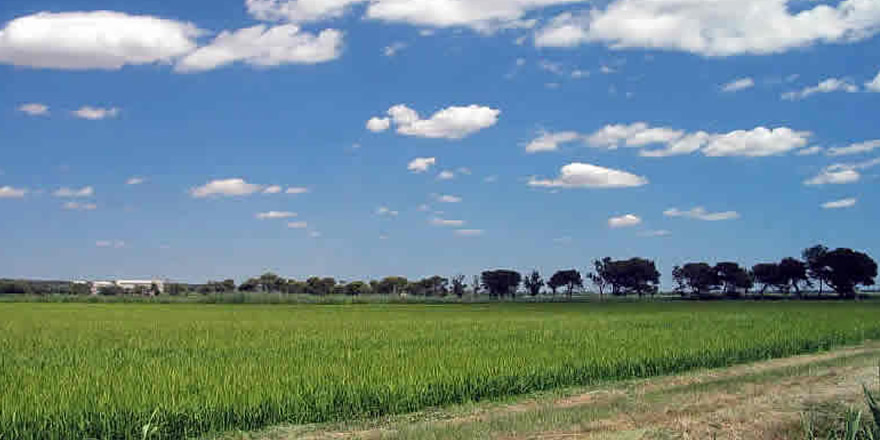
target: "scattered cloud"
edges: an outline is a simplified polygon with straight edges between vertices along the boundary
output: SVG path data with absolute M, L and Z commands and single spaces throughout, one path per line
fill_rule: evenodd
M 608 224 L 610 228 L 620 228 L 633 227 L 638 225 L 642 223 L 642 219 L 635 215 L 631 214 L 627 214 L 619 217 L 613 217 L 608 220 Z
M 795 154 L 799 156 L 808 156 L 815 155 L 820 153 L 824 150 L 822 147 L 818 146 L 814 146 L 806 148 L 798 150 L 797 150 Z
M 310 231 L 309 234 L 310 237 L 315 238 L 320 238 L 322 235 L 322 233 L 318 231 Z M 304 224 L 300 223 L 295 225 L 296 228 L 302 227 L 306 226 Z
M 465 221 L 461 220 L 455 220 L 439 218 L 434 218 L 430 220 L 431 224 L 435 226 L 452 227 L 460 227 L 465 225 Z
M 17 109 L 18 111 L 26 114 L 32 116 L 45 116 L 49 115 L 49 107 L 46 105 L 38 103 L 28 103 L 20 105 Z
M 855 143 L 845 147 L 837 147 L 829 148 L 826 154 L 829 156 L 837 156 L 857 154 L 870 152 L 876 149 L 880 148 L 880 139 L 877 139 L 859 143 Z
M 753 78 L 749 77 L 745 77 L 743 78 L 737 79 L 723 85 L 721 88 L 722 91 L 728 93 L 732 93 L 744 90 L 751 88 L 755 86 L 755 82 Z
M 452 171 L 448 170 L 444 170 L 438 174 L 437 179 L 442 180 L 451 180 L 455 178 L 455 173 Z
M 730 211 L 710 213 L 704 208 L 699 206 L 686 211 L 682 211 L 676 208 L 672 208 L 665 211 L 663 214 L 668 217 L 680 217 L 706 221 L 720 221 L 733 220 L 741 217 L 739 213 L 735 211 Z
M 712 2 L 672 0 L 613 0 L 604 7 L 581 13 L 562 12 L 534 34 L 535 45 L 539 47 L 570 47 L 593 42 L 603 43 L 614 49 L 638 48 L 683 51 L 710 57 L 719 57 L 747 54 L 772 54 L 822 43 L 847 43 L 870 38 L 880 30 L 880 7 L 876 2 L 863 0 L 845 0 L 833 5 L 823 3 L 810 6 L 800 2 L 794 9 L 795 0 L 717 0 Z
M 492 175 L 485 177 L 483 180 L 484 183 L 496 183 L 499 179 L 500 178 L 496 175 Z
M 125 247 L 126 243 L 120 240 L 100 240 L 95 242 L 95 246 L 101 248 L 115 248 L 117 249 Z
M 247 183 L 244 179 L 238 178 L 230 178 L 211 181 L 201 186 L 192 188 L 190 192 L 193 197 L 197 198 L 216 197 L 220 196 L 225 197 L 244 196 L 251 195 L 264 189 L 262 185 Z
M 391 217 L 397 217 L 399 214 L 399 212 L 395 210 L 391 210 L 390 208 L 383 206 L 376 210 L 376 214 L 380 216 Z
M 85 186 L 85 187 L 78 189 L 66 187 L 61 187 L 52 194 L 56 197 L 67 198 L 81 198 L 90 197 L 95 194 L 94 188 L 91 186 Z
M 763 157 L 783 154 L 806 146 L 811 133 L 806 131 L 795 131 L 786 127 L 771 129 L 763 127 L 758 127 L 752 130 L 738 130 L 725 134 L 713 136 L 702 152 L 707 156 L 715 157 L 730 156 Z
M 462 200 L 462 198 L 457 196 L 451 195 L 438 195 L 436 198 L 437 201 L 441 203 L 460 203 Z
M 72 115 L 80 119 L 95 120 L 109 119 L 117 117 L 120 113 L 120 109 L 115 107 L 109 108 L 102 108 L 96 107 L 84 106 L 79 109 L 71 112 Z
M 563 132 L 543 132 L 526 146 L 526 153 L 532 153 L 558 151 L 559 145 L 574 142 L 582 138 L 579 133 L 572 131 L 565 131 Z
M 562 237 L 558 237 L 553 239 L 553 242 L 557 244 L 564 245 L 568 245 L 572 243 L 574 241 L 572 237 L 568 236 L 564 236 Z
M 295 23 L 301 23 L 312 22 L 342 17 L 349 9 L 353 5 L 363 2 L 365 0 L 329 0 L 321 1 L 299 0 L 246 0 L 246 7 L 249 14 L 258 20 L 267 21 L 287 21 Z
M 637 234 L 641 237 L 664 237 L 672 235 L 671 231 L 665 230 L 645 230 L 647 231 L 642 231 Z
M 648 179 L 625 171 L 611 169 L 584 163 L 571 163 L 562 167 L 559 176 L 555 179 L 539 179 L 534 177 L 527 183 L 531 186 L 538 187 L 579 188 L 615 188 L 636 187 L 648 184 Z
M 303 229 L 308 228 L 308 222 L 304 221 L 297 221 L 295 222 L 289 222 L 287 223 L 287 227 L 291 229 Z M 314 237 L 320 236 L 319 232 L 318 235 L 311 235 Z M 314 232 L 311 234 L 315 234 Z
M 617 124 L 607 125 L 601 129 L 587 137 L 587 143 L 592 146 L 597 147 L 603 147 L 611 149 L 615 149 L 622 145 L 633 147 L 638 147 L 658 143 L 664 143 L 671 142 L 680 138 L 684 135 L 684 131 L 663 127 L 651 127 L 642 121 L 628 125 L 624 124 Z
M 296 195 L 305 194 L 310 192 L 309 188 L 305 187 L 288 187 L 285 192 L 287 194 L 292 195 Z
M 281 186 L 277 185 L 271 185 L 262 190 L 263 194 L 278 194 L 282 192 L 283 190 Z
M 0 186 L 0 199 L 24 198 L 29 190 L 21 188 L 17 188 L 10 186 Z
M 86 211 L 97 210 L 97 205 L 93 203 L 82 203 L 70 201 L 72 202 L 63 203 L 62 208 L 66 210 Z
M 855 93 L 859 91 L 859 87 L 850 81 L 845 79 L 829 78 L 814 86 L 810 86 L 798 91 L 792 91 L 784 93 L 780 96 L 785 100 L 797 100 L 806 98 L 815 94 L 838 92 Z
M 481 229 L 459 229 L 455 231 L 455 235 L 463 237 L 473 237 L 485 235 L 485 231 Z
M 301 31 L 298 26 L 290 24 L 271 27 L 258 25 L 233 31 L 223 31 L 209 44 L 199 48 L 181 59 L 175 66 L 175 70 L 182 73 L 200 72 L 215 69 L 238 61 L 259 68 L 266 68 L 289 64 L 316 64 L 330 61 L 341 57 L 343 42 L 343 33 L 335 29 L 325 29 L 316 34 Z
M 857 198 L 846 198 L 840 200 L 828 202 L 821 205 L 822 209 L 839 209 L 850 208 L 855 206 L 857 202 Z
M 254 216 L 260 220 L 283 219 L 294 217 L 298 216 L 296 213 L 285 211 L 269 211 L 267 212 L 258 213 Z
M 865 83 L 865 88 L 867 91 L 876 92 L 880 92 L 880 72 L 878 72 L 877 76 L 871 81 Z
M 430 168 L 436 164 L 436 158 L 431 157 L 429 158 L 416 158 L 409 162 L 407 167 L 409 171 L 416 173 L 422 173 L 427 172 Z
M 452 106 L 438 111 L 427 119 L 422 119 L 416 111 L 402 104 L 391 107 L 387 112 L 388 117 L 373 117 L 367 123 L 367 129 L 376 132 L 387 130 L 394 123 L 397 133 L 404 135 L 427 138 L 437 138 L 455 140 L 462 139 L 497 123 L 501 111 L 488 107 L 475 105 L 463 106 Z
M 25 67 L 78 70 L 93 69 L 115 70 L 127 65 L 138 65 L 170 62 L 193 51 L 197 47 L 196 38 L 204 33 L 191 23 L 143 15 L 132 15 L 110 11 L 66 12 L 61 13 L 43 12 L 17 18 L 7 23 L 0 31 L 0 62 Z
M 811 186 L 815 185 L 838 184 L 844 184 L 853 183 L 859 181 L 862 175 L 857 170 L 843 167 L 839 165 L 832 165 L 824 169 L 816 176 L 805 181 L 804 184 Z
M 139 177 L 132 177 L 126 180 L 126 185 L 139 185 L 144 183 L 146 179 Z
M 395 42 L 385 47 L 384 47 L 382 52 L 384 56 L 389 57 L 393 57 L 397 55 L 401 51 L 407 47 L 407 44 L 400 42 Z

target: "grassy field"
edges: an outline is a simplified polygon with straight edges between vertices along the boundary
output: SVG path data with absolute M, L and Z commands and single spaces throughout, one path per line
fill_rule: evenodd
M 300 305 L 296 306 L 149 304 L 70 304 L 0 303 L 0 438 L 139 438 L 148 422 L 160 437 L 180 438 L 233 430 L 255 429 L 278 423 L 310 423 L 409 412 L 424 408 L 608 380 L 650 376 L 818 350 L 880 337 L 880 304 L 872 302 L 850 303 L 733 303 L 385 305 Z

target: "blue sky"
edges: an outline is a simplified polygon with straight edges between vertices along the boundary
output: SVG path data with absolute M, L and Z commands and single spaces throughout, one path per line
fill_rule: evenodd
M 569 0 L 354 0 L 76 1 L 5 0 L 0 7 L 0 155 L 0 276 L 52 278 L 157 277 L 191 281 L 252 276 L 268 269 L 296 279 L 319 274 L 345 279 L 465 273 L 496 267 L 527 269 L 587 268 L 593 258 L 643 256 L 656 259 L 665 277 L 674 265 L 693 260 L 756 262 L 794 255 L 812 243 L 853 247 L 878 256 L 880 247 L 872 222 L 880 213 L 876 203 L 880 150 L 877 111 L 880 96 L 880 4 L 874 1 L 719 0 L 710 7 L 698 0 L 618 0 L 589 3 Z

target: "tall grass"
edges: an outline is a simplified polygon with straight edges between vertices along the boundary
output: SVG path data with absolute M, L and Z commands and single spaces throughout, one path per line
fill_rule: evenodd
M 872 303 L 749 304 L 735 303 L 416 305 L 280 306 L 10 303 L 0 306 L 0 438 L 137 438 L 147 434 L 176 439 L 235 429 L 249 430 L 277 423 L 307 423 L 408 412 L 427 407 L 616 379 L 642 377 L 800 353 L 880 337 L 880 305 Z

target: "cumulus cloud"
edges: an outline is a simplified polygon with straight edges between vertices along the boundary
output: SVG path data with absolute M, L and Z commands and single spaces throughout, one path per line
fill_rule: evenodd
M 562 167 L 559 176 L 554 179 L 547 179 L 531 178 L 527 185 L 538 187 L 581 188 L 613 188 L 636 187 L 645 185 L 649 182 L 646 178 L 624 171 L 611 169 L 584 163 L 571 163 Z
M 27 103 L 20 105 L 17 109 L 18 111 L 26 114 L 32 116 L 45 116 L 49 115 L 49 106 L 39 103 Z
M 622 145 L 633 147 L 641 147 L 646 145 L 668 143 L 679 139 L 684 135 L 684 131 L 665 127 L 651 127 L 647 124 L 643 122 L 638 122 L 630 125 L 622 124 L 607 125 L 587 138 L 588 144 L 595 147 L 603 147 L 611 149 L 615 149 Z
M 460 203 L 462 200 L 462 198 L 457 196 L 451 195 L 440 195 L 436 197 L 437 201 L 443 203 Z
M 17 188 L 10 186 L 0 186 L 0 199 L 22 198 L 25 197 L 29 190 L 21 188 Z
M 288 187 L 285 192 L 286 194 L 293 195 L 305 194 L 309 192 L 309 188 L 305 187 Z
M 283 190 L 281 186 L 277 185 L 272 185 L 263 189 L 263 194 L 278 194 L 282 192 Z
M 866 82 L 865 85 L 866 90 L 873 92 L 880 92 L 880 72 L 878 72 L 877 76 L 871 81 L 870 82 Z
M 574 142 L 582 138 L 579 133 L 572 131 L 565 131 L 563 132 L 557 132 L 553 133 L 549 132 L 543 132 L 526 146 L 526 152 L 531 153 L 558 151 L 559 145 Z
M 443 170 L 445 171 L 440 172 L 437 177 L 438 180 L 451 180 L 455 178 L 455 174 L 453 171 L 447 170 Z
M 416 173 L 422 173 L 427 171 L 436 164 L 436 158 L 432 157 L 429 158 L 416 158 L 409 162 L 407 167 L 409 171 Z
M 439 110 L 427 119 L 422 119 L 416 111 L 405 105 L 401 104 L 391 107 L 387 112 L 388 118 L 378 117 L 371 118 L 367 123 L 367 128 L 375 132 L 387 130 L 394 123 L 397 133 L 410 136 L 429 138 L 438 138 L 456 140 L 464 138 L 484 129 L 495 125 L 501 112 L 499 110 L 477 105 L 461 106 L 453 106 Z
M 260 220 L 283 219 L 287 218 L 296 217 L 297 215 L 296 213 L 285 211 L 270 211 L 266 212 L 258 213 L 254 216 Z
M 702 152 L 707 156 L 717 157 L 724 156 L 735 156 L 762 157 L 783 154 L 806 146 L 811 133 L 806 131 L 795 131 L 786 127 L 771 129 L 763 127 L 758 127 L 752 130 L 738 130 L 726 134 L 713 136 Z
M 80 70 L 89 69 L 115 70 L 127 65 L 138 65 L 156 63 L 167 63 L 194 50 L 197 44 L 195 40 L 202 32 L 194 24 L 142 15 L 132 15 L 110 11 L 68 12 L 59 13 L 43 12 L 17 18 L 7 23 L 0 31 L 0 62 L 27 67 Z
M 230 178 L 210 181 L 204 185 L 192 188 L 189 193 L 196 198 L 246 196 L 259 192 L 263 189 L 262 185 L 247 183 L 244 179 L 238 178 Z
M 810 147 L 798 150 L 795 154 L 799 156 L 809 156 L 818 154 L 822 152 L 823 148 L 819 146 L 814 146 Z
M 115 107 L 109 108 L 105 108 L 86 106 L 84 106 L 70 113 L 79 119 L 95 120 L 99 120 L 113 118 L 117 117 L 121 110 Z
M 858 170 L 864 170 L 880 165 L 880 158 L 876 158 L 870 160 L 854 163 L 838 163 L 827 166 L 816 176 L 803 182 L 806 185 L 847 184 L 857 182 L 861 179 L 861 174 Z
M 786 92 L 781 95 L 782 99 L 787 100 L 796 100 L 803 99 L 816 94 L 820 94 L 838 92 L 855 93 L 859 91 L 859 87 L 850 81 L 845 79 L 829 78 L 822 81 L 818 84 L 814 86 L 807 87 L 801 90 Z
M 714 213 L 709 212 L 704 208 L 698 206 L 687 211 L 683 211 L 676 208 L 672 208 L 664 211 L 664 215 L 668 217 L 681 217 L 705 221 L 719 221 L 732 220 L 740 218 L 740 214 L 735 211 L 716 212 Z
M 459 229 L 455 231 L 455 235 L 463 237 L 473 237 L 485 235 L 485 231 L 481 229 Z
M 72 202 L 63 203 L 62 208 L 66 210 L 86 211 L 97 210 L 97 205 L 93 203 L 82 203 L 70 201 Z
M 755 86 L 755 82 L 753 78 L 749 77 L 737 79 L 723 85 L 721 88 L 722 92 L 731 93 L 736 92 L 751 88 Z
M 845 147 L 837 147 L 829 148 L 827 152 L 827 156 L 836 156 L 857 154 L 870 152 L 880 147 L 880 139 L 857 143 L 855 143 Z
M 126 180 L 126 185 L 139 185 L 144 183 L 146 179 L 139 177 L 132 177 Z
M 56 197 L 67 198 L 81 198 L 90 197 L 95 194 L 94 188 L 91 186 L 85 186 L 85 187 L 78 189 L 66 187 L 61 187 L 52 194 Z
M 857 198 L 846 198 L 840 200 L 828 202 L 821 205 L 822 209 L 839 209 L 850 208 L 855 206 L 857 202 Z
M 464 226 L 465 222 L 462 220 L 457 220 L 438 218 L 434 218 L 430 220 L 431 224 L 435 226 L 450 227 L 459 227 Z
M 324 29 L 316 35 L 308 32 L 302 32 L 298 26 L 291 24 L 270 27 L 258 25 L 233 31 L 223 31 L 209 44 L 201 47 L 180 60 L 176 65 L 176 71 L 185 73 L 212 70 L 238 61 L 252 66 L 266 68 L 289 64 L 315 64 L 334 60 L 341 55 L 343 43 L 343 33 L 335 29 Z
M 631 214 L 627 214 L 622 216 L 616 217 L 612 217 L 608 220 L 608 224 L 610 228 L 618 228 L 633 227 L 638 225 L 642 223 L 642 219 L 635 215 Z
M 376 211 L 376 214 L 380 216 L 392 217 L 396 217 L 399 215 L 399 211 L 393 210 L 385 206 L 381 206 L 383 207 L 379 207 Z
M 602 42 L 614 49 L 641 48 L 683 51 L 710 57 L 717 57 L 746 54 L 771 54 L 821 43 L 846 43 L 870 38 L 880 30 L 880 4 L 871 0 L 845 0 L 835 4 L 798 4 L 799 8 L 794 8 L 795 0 L 717 0 L 709 2 L 701 0 L 613 0 L 604 9 L 596 8 L 588 13 L 574 14 L 568 12 L 560 14 L 535 33 L 536 46 L 569 47 L 591 42 Z
M 351 5 L 361 3 L 366 0 L 246 0 L 246 6 L 248 13 L 257 19 L 265 21 L 288 21 L 296 23 L 317 21 L 341 17 Z

